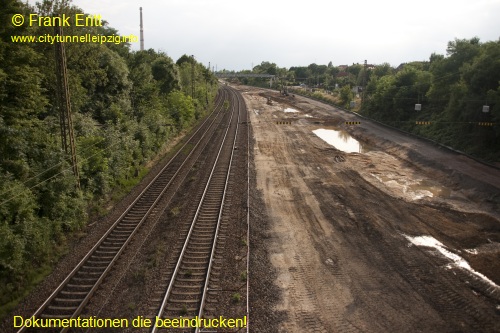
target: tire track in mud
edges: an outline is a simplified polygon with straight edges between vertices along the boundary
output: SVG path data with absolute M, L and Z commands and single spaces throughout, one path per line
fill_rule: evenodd
M 278 151 L 273 157 L 281 171 L 273 175 L 274 187 L 280 189 L 281 197 L 289 206 L 282 208 L 286 211 L 288 216 L 294 216 L 294 226 L 289 228 L 304 231 L 303 238 L 287 237 L 287 242 L 293 244 L 285 247 L 284 251 L 289 251 L 287 257 L 291 258 L 287 273 L 290 277 L 290 281 L 286 289 L 287 298 L 290 304 L 287 308 L 290 319 L 283 324 L 284 332 L 330 332 L 351 333 L 364 331 L 350 322 L 345 312 L 353 310 L 347 306 L 354 303 L 347 287 L 350 279 L 340 268 L 338 256 L 330 251 L 323 263 L 314 250 L 314 242 L 309 235 L 318 230 L 322 238 L 330 234 L 330 230 L 325 230 L 324 224 L 324 217 L 318 215 L 308 203 L 314 195 L 313 189 L 309 192 L 303 192 L 306 182 L 301 187 L 297 182 L 302 182 L 293 178 L 296 174 L 303 175 L 307 178 L 321 179 L 330 175 L 322 166 L 300 168 L 284 157 L 295 153 L 300 147 L 281 144 L 288 150 L 286 155 Z M 342 299 L 341 301 L 331 295 L 336 295 Z M 335 283 L 331 284 L 333 275 Z M 321 151 L 314 152 L 322 155 Z M 302 165 L 307 166 L 308 162 Z
M 314 247 L 314 240 L 309 236 L 310 232 L 306 231 L 304 239 L 292 237 L 290 249 L 284 248 L 292 252 L 287 255 L 292 258 L 288 271 L 290 278 L 290 283 L 287 290 L 293 309 L 293 320 L 284 326 L 292 332 L 302 331 L 313 332 L 332 332 L 349 333 L 362 331 L 351 323 L 345 314 L 346 310 L 345 304 L 350 303 L 351 297 L 348 290 L 344 291 L 350 280 L 346 274 L 342 272 L 338 257 L 335 253 L 329 252 L 329 257 L 322 262 L 323 258 L 318 256 Z M 310 193 L 301 192 L 298 187 L 294 187 L 290 182 L 292 173 L 287 170 L 283 187 L 291 190 L 286 197 L 291 197 L 291 203 L 302 202 L 307 204 L 301 205 L 292 204 L 290 208 L 296 218 L 295 223 L 305 223 L 304 228 L 317 230 L 323 234 L 328 234 L 330 230 L 325 230 L 320 221 L 321 217 L 317 215 L 307 203 L 307 197 Z M 342 302 L 330 295 L 338 295 Z M 331 284 L 333 274 L 335 283 Z M 305 243 L 311 245 L 305 247 Z
M 305 252 L 300 254 L 296 253 L 293 257 L 293 264 L 288 270 L 292 279 L 287 289 L 294 310 L 293 320 L 285 323 L 284 328 L 292 332 L 296 332 L 298 328 L 303 331 L 319 333 L 339 332 L 342 333 L 352 333 L 361 331 L 349 322 L 344 314 L 345 310 L 341 308 L 341 304 L 334 298 L 324 297 L 332 294 L 332 288 L 340 288 L 345 278 L 342 273 L 336 275 L 339 281 L 338 284 L 331 285 L 322 277 L 325 272 L 318 273 L 317 267 L 309 264 L 313 254 Z M 328 313 L 328 317 L 324 316 Z
M 388 151 L 384 149 L 385 154 L 345 154 L 325 144 L 311 133 L 313 124 L 303 118 L 289 126 L 275 126 L 274 121 L 283 115 L 262 105 L 262 112 L 252 118 L 258 125 L 256 143 L 261 149 L 256 164 L 270 216 L 273 236 L 271 257 L 278 276 L 275 282 L 284 295 L 276 308 L 288 313 L 288 319 L 282 322 L 280 332 L 435 332 L 491 332 L 500 331 L 496 321 L 500 322 L 496 298 L 482 295 L 495 294 L 460 270 L 444 268 L 450 261 L 435 256 L 426 249 L 409 246 L 403 234 L 416 236 L 429 234 L 446 241 L 447 245 L 460 249 L 473 238 L 499 234 L 493 228 L 488 235 L 483 229 L 484 223 L 465 221 L 464 215 L 447 207 L 438 207 L 420 202 L 406 202 L 404 193 L 383 191 L 362 176 L 370 171 L 393 171 L 404 177 L 415 177 L 424 172 L 404 157 L 407 150 Z M 444 170 L 425 169 L 431 177 Z M 385 153 L 399 161 L 386 161 Z M 325 112 L 325 120 L 337 116 Z M 478 242 L 466 249 L 483 244 Z
M 352 293 L 363 299 L 370 299 L 375 295 L 382 293 L 381 297 L 389 303 L 396 304 L 400 295 L 395 294 L 395 290 L 382 285 L 378 280 L 378 272 L 394 272 L 403 280 L 398 282 L 398 277 L 393 277 L 391 281 L 398 284 L 402 282 L 417 292 L 418 296 L 438 313 L 443 323 L 442 331 L 497 332 L 500 328 L 493 307 L 484 304 L 484 300 L 476 301 L 472 291 L 467 295 L 468 290 L 463 288 L 463 282 L 467 281 L 471 288 L 475 286 L 488 294 L 489 290 L 484 285 L 479 287 L 480 281 L 470 282 L 473 278 L 464 271 L 454 269 L 448 271 L 445 267 L 450 261 L 423 252 L 419 249 L 409 248 L 402 235 L 397 233 L 397 227 L 390 228 L 384 227 L 387 223 L 378 215 L 359 205 L 355 214 L 349 206 L 355 197 L 350 194 L 349 186 L 335 188 L 338 193 L 336 197 L 345 208 L 347 214 L 354 224 L 346 229 L 342 228 L 344 232 L 357 230 L 364 239 L 358 237 L 348 236 L 352 248 L 357 248 L 361 258 L 367 258 L 365 262 L 361 261 L 357 264 L 367 270 L 364 274 L 360 271 L 352 272 L 354 283 L 350 284 Z M 422 218 L 409 213 L 405 202 L 403 207 L 386 207 L 386 212 L 392 216 L 389 220 L 425 218 L 426 214 L 422 213 Z M 405 329 L 405 327 L 397 327 L 398 320 L 397 314 L 384 313 L 388 322 L 392 322 L 392 329 Z M 367 202 L 372 201 L 371 192 L 368 185 L 365 192 Z M 363 311 L 373 307 L 373 302 L 364 302 Z M 379 199 L 379 205 L 385 205 L 385 200 Z M 438 325 L 433 325 L 432 331 L 438 331 Z M 373 274 L 369 272 L 371 267 L 375 268 Z M 344 181 L 352 177 L 345 175 Z M 426 210 L 426 206 L 421 206 L 420 210 Z M 426 331 L 430 328 L 421 327 Z M 337 272 L 336 276 L 342 275 Z
M 321 318 L 318 316 L 319 310 L 318 312 L 319 305 L 313 291 L 301 282 L 314 277 L 307 275 L 307 267 L 304 267 L 300 255 L 297 254 L 293 257 L 294 261 L 293 269 L 288 269 L 291 273 L 291 282 L 289 288 L 289 290 L 291 301 L 298 308 L 295 314 L 294 322 L 299 325 L 300 328 L 311 332 L 323 333 L 327 332 L 326 328 L 323 326 Z
M 370 184 L 363 181 L 360 175 L 350 170 L 348 165 L 336 166 L 336 175 L 344 180 L 342 185 L 334 186 L 321 202 L 328 202 L 329 210 L 337 213 L 329 215 L 337 229 L 343 233 L 360 232 L 363 239 L 352 236 L 346 237 L 352 248 L 358 248 L 364 258 L 376 262 L 376 271 L 397 272 L 399 280 L 417 292 L 420 302 L 424 303 L 436 311 L 434 324 L 420 326 L 421 331 L 463 331 L 465 326 L 467 331 L 495 332 L 499 329 L 495 321 L 496 316 L 491 307 L 486 306 L 481 302 L 469 301 L 470 295 L 464 295 L 461 287 L 456 285 L 472 279 L 462 271 L 445 271 L 444 266 L 450 262 L 432 258 L 430 263 L 427 254 L 409 252 L 403 236 L 397 232 L 398 226 L 393 226 L 380 215 L 369 209 L 377 205 L 387 212 L 386 220 L 395 221 L 407 219 L 406 225 L 428 224 L 428 221 L 420 221 L 438 212 L 437 210 L 391 198 L 392 200 L 383 200 L 387 195 L 382 194 Z M 392 305 L 400 302 L 398 291 L 385 287 L 378 281 L 378 277 L 369 271 L 371 266 L 358 262 L 358 266 L 364 266 L 364 270 L 348 271 L 348 274 L 357 281 L 348 285 L 357 298 L 358 307 L 362 308 L 364 316 L 369 317 L 378 312 L 372 301 L 362 301 L 373 299 L 379 296 Z M 408 311 L 401 311 L 378 313 L 379 317 L 385 317 L 385 321 L 393 324 L 385 329 L 405 330 L 409 327 L 398 316 L 413 312 L 409 307 Z M 334 277 L 345 281 L 345 275 L 339 268 L 346 264 L 334 258 L 331 261 Z M 351 206 L 357 200 L 356 192 L 360 190 L 364 191 L 363 205 Z M 492 294 L 491 288 L 485 288 L 483 282 L 482 290 Z M 416 329 L 421 324 L 412 317 L 413 321 Z M 318 182 L 308 187 L 318 189 Z M 461 274 L 465 276 L 457 280 L 455 276 Z M 392 201 L 399 202 L 394 205 L 386 205 Z M 477 287 L 478 281 L 468 283 Z M 424 268 L 431 264 L 435 269 Z M 382 332 L 384 327 L 378 327 Z M 330 201 L 326 199 L 329 195 Z

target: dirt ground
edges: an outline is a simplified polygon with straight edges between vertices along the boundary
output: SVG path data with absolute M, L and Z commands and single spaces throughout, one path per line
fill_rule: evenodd
M 500 332 L 500 170 L 488 167 L 465 157 L 320 103 L 297 96 L 281 97 L 275 92 L 242 86 L 234 86 L 242 92 L 248 107 L 255 142 L 254 149 L 257 188 L 265 205 L 261 208 L 268 217 L 268 236 L 259 246 L 265 246 L 272 268 L 271 277 L 280 294 L 271 311 L 285 315 L 279 323 L 280 332 Z M 357 152 L 348 153 L 338 150 L 312 132 L 319 129 L 343 130 L 362 143 Z M 269 295 L 250 295 L 255 298 L 270 298 Z M 346 121 L 361 121 L 355 125 L 346 125 Z M 273 105 L 266 104 L 268 95 L 272 97 Z

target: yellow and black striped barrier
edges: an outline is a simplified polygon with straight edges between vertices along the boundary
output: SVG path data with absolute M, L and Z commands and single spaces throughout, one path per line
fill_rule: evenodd
M 359 125 L 362 123 L 358 121 L 347 121 L 346 120 L 345 125 Z
M 416 121 L 415 123 L 418 125 L 429 125 L 432 123 L 429 121 Z
M 279 121 L 275 123 L 278 125 L 291 125 L 291 122 L 289 121 Z
M 479 122 L 478 125 L 481 126 L 494 126 L 495 124 L 496 123 L 488 122 Z

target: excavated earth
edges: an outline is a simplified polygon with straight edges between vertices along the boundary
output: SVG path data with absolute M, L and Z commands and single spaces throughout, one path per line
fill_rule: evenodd
M 260 258 L 251 260 L 250 326 L 254 332 L 500 332 L 500 170 L 480 163 L 432 143 L 416 138 L 330 106 L 298 96 L 281 96 L 276 92 L 243 86 L 234 86 L 242 92 L 248 107 L 254 140 L 253 147 L 255 182 L 254 197 L 251 202 L 254 220 L 251 226 L 251 252 Z M 338 130 L 341 138 L 331 145 L 315 134 L 317 130 Z M 361 144 L 353 152 L 345 152 L 335 147 L 350 136 Z

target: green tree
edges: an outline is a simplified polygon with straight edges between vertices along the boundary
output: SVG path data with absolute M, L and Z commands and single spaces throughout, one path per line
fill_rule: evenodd
M 348 107 L 351 100 L 353 99 L 354 95 L 349 85 L 344 85 L 340 90 L 340 101 L 342 106 L 347 107 Z
M 190 124 L 194 121 L 195 117 L 195 109 L 194 102 L 190 96 L 187 96 L 178 91 L 175 91 L 170 93 L 167 97 L 167 107 L 169 114 L 175 122 L 178 129 L 180 129 Z
M 171 58 L 170 58 L 165 55 L 160 55 L 152 64 L 152 73 L 153 77 L 157 82 L 159 86 L 161 93 L 166 95 L 174 90 L 179 88 L 179 79 L 178 70 Z

